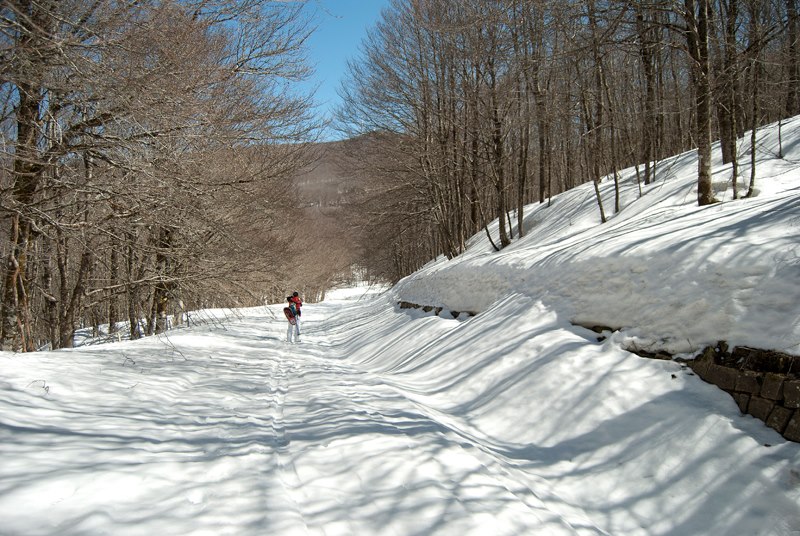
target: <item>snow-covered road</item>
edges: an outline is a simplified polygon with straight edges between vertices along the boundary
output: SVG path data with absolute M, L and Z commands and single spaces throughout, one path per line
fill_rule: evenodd
M 514 326 L 494 310 L 470 320 L 451 320 L 393 308 L 389 296 L 359 300 L 357 294 L 305 307 L 303 343 L 288 346 L 279 306 L 243 310 L 224 320 L 172 331 L 164 337 L 31 355 L 0 354 L 0 534 L 7 535 L 396 535 L 475 534 L 790 534 L 799 528 L 800 449 L 751 418 L 738 416 L 734 402 L 673 363 L 648 361 L 623 352 L 611 341 L 602 344 L 525 298 L 510 298 L 497 306 L 516 318 Z
M 348 363 L 331 342 L 331 334 L 354 318 L 331 319 L 342 312 L 341 304 L 312 306 L 301 345 L 287 345 L 282 339 L 284 322 L 252 309 L 237 321 L 170 332 L 169 337 L 34 356 L 3 356 L 5 370 L 13 360 L 12 377 L 4 380 L 0 478 L 0 516 L 4 520 L 1 534 L 403 534 L 520 534 L 535 529 L 545 534 L 602 534 L 575 508 L 540 498 L 531 478 L 496 456 L 486 446 L 375 375 Z

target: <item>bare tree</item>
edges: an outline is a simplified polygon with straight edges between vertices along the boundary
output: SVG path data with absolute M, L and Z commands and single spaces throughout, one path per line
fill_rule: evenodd
M 140 319 L 146 319 L 146 333 L 165 329 L 167 313 L 191 298 L 197 303 L 228 263 L 210 258 L 216 237 L 236 235 L 241 220 L 223 226 L 216 220 L 236 191 L 250 190 L 301 164 L 304 146 L 295 142 L 310 138 L 309 99 L 287 91 L 289 84 L 307 74 L 301 47 L 308 33 L 298 4 L 277 4 L 261 0 L 172 1 L 155 3 L 70 0 L 61 2 L 15 1 L 2 6 L 2 91 L 7 100 L 3 120 L 4 174 L 10 194 L 3 197 L 2 220 L 9 230 L 0 319 L 0 339 L 4 348 L 30 350 L 45 344 L 68 347 L 80 317 L 98 318 L 96 311 L 104 307 L 112 324 L 125 309 L 135 336 Z M 257 146 L 264 147 L 260 166 L 238 167 Z M 208 163 L 228 150 L 228 160 L 216 169 Z M 43 325 L 56 321 L 57 331 Z
M 364 58 L 351 64 L 341 117 L 350 135 L 372 135 L 396 169 L 388 170 L 385 157 L 374 159 L 374 168 L 393 173 L 395 191 L 385 175 L 386 191 L 401 192 L 412 200 L 407 205 L 375 194 L 372 222 L 403 237 L 403 226 L 392 220 L 412 216 L 431 228 L 431 239 L 420 240 L 418 252 L 398 246 L 399 256 L 414 255 L 414 262 L 398 262 L 396 266 L 415 267 L 420 250 L 428 259 L 442 253 L 451 257 L 464 250 L 467 237 L 497 219 L 497 235 L 488 237 L 497 250 L 514 240 L 511 208 L 517 208 L 516 228 L 523 234 L 524 206 L 592 179 L 603 222 L 606 218 L 599 184 L 609 176 L 615 181 L 615 210 L 620 210 L 619 169 L 644 166 L 644 187 L 656 180 L 655 161 L 695 147 L 698 155 L 697 182 L 699 206 L 716 202 L 711 173 L 712 139 L 721 139 L 724 160 L 734 163 L 732 174 L 735 190 L 738 176 L 737 143 L 746 125 L 753 132 L 764 122 L 783 118 L 797 101 L 797 0 L 686 0 L 553 2 L 545 0 L 520 0 L 447 2 L 443 0 L 392 0 L 381 22 L 364 44 Z M 392 210 L 381 210 L 381 203 L 389 203 Z
M 685 33 L 688 53 L 691 59 L 691 69 L 695 99 L 695 137 L 698 148 L 698 204 L 702 206 L 717 202 L 713 192 L 711 170 L 711 68 L 709 56 L 709 29 L 710 9 L 709 0 L 684 0 Z

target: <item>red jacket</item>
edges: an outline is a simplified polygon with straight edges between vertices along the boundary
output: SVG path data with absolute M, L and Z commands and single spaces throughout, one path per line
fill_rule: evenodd
M 291 301 L 295 304 L 297 311 L 297 316 L 300 316 L 301 314 L 302 301 L 301 300 L 298 296 L 293 296 Z

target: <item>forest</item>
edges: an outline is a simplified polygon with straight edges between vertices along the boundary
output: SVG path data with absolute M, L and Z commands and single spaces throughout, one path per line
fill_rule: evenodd
M 616 180 L 618 171 L 636 165 L 641 185 L 660 180 L 657 159 L 691 149 L 699 151 L 697 203 L 716 203 L 710 170 L 711 140 L 719 140 L 739 196 L 752 195 L 757 187 L 753 140 L 741 137 L 756 126 L 800 114 L 797 0 L 548 1 L 544 0 L 392 0 L 347 71 L 335 124 L 343 139 L 334 154 L 347 194 L 331 212 L 335 225 L 312 219 L 308 225 L 297 225 L 298 215 L 310 209 L 298 197 L 297 181 L 319 157 L 317 138 L 324 119 L 314 116 L 313 97 L 296 89 L 310 71 L 303 44 L 314 29 L 300 1 L 236 0 L 4 0 L 0 6 L 0 270 L 0 348 L 17 351 L 70 347 L 78 327 L 125 326 L 131 338 L 160 333 L 185 313 L 206 307 L 234 307 L 280 301 L 288 286 L 317 297 L 349 271 L 393 283 L 442 253 L 451 259 L 464 251 L 468 238 L 500 219 L 493 245 L 499 250 L 525 234 L 524 207 L 588 181 Z M 618 199 L 610 206 L 597 194 L 598 226 L 620 208 Z
M 250 0 L 113 1 L 57 0 L 5 0 L 0 11 L 2 127 L 0 214 L 2 266 L 0 342 L 5 350 L 71 347 L 76 327 L 109 324 L 111 331 L 126 321 L 132 338 L 164 331 L 173 315 L 213 305 L 228 306 L 261 300 L 276 286 L 284 287 L 288 269 L 281 259 L 291 238 L 284 224 L 296 203 L 289 178 L 306 159 L 304 153 L 314 129 L 310 98 L 295 91 L 294 84 L 308 73 L 301 48 L 310 28 L 299 4 Z
M 370 178 L 370 188 L 359 197 L 360 214 L 369 215 L 361 241 L 367 266 L 390 281 L 397 281 L 441 253 L 451 259 L 464 251 L 467 239 L 498 219 L 499 231 L 489 239 L 498 251 L 525 234 L 524 205 L 548 202 L 552 196 L 588 181 L 618 180 L 618 171 L 635 165 L 639 184 L 646 185 L 665 177 L 653 162 L 695 148 L 699 153 L 697 203 L 702 206 L 716 202 L 710 169 L 712 140 L 720 140 L 724 162 L 734 164 L 730 178 L 737 196 L 752 196 L 757 186 L 754 154 L 755 138 L 741 138 L 761 125 L 800 113 L 797 1 L 793 0 L 658 0 L 654 1 L 546 0 L 394 0 L 365 42 L 361 57 L 351 63 L 342 91 L 345 99 L 339 115 L 341 128 L 353 142 L 353 166 Z M 620 210 L 618 190 L 614 199 L 601 199 L 595 187 L 598 225 Z

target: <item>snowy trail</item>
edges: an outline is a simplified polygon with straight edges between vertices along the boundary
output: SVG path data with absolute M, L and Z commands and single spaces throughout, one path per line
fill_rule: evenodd
M 348 365 L 359 368 L 413 406 L 412 410 L 446 430 L 455 443 L 471 446 L 471 451 L 499 480 L 504 473 L 515 488 L 525 490 L 580 531 L 620 534 L 709 534 L 754 535 L 793 534 L 800 529 L 798 448 L 748 416 L 742 416 L 729 395 L 701 381 L 678 363 L 643 359 L 622 351 L 614 338 L 599 344 L 594 333 L 569 325 L 569 321 L 532 299 L 517 295 L 500 301 L 485 313 L 464 322 L 417 312 L 392 310 L 393 297 L 342 310 L 349 316 L 333 313 L 319 331 L 326 334 L 314 346 L 334 346 Z
M 439 534 L 517 534 L 533 530 L 549 534 L 603 534 L 575 509 L 566 515 L 542 501 L 528 479 L 494 457 L 474 439 L 372 374 L 347 363 L 325 341 L 329 334 L 317 332 L 342 306 L 318 306 L 299 346 L 282 342 L 283 322 L 271 319 L 266 325 L 263 309 L 222 327 L 172 331 L 168 337 L 59 353 L 61 360 L 30 355 L 7 381 L 12 400 L 3 400 L 0 427 L 0 515 L 3 534 L 184 534 L 188 525 L 192 534 Z M 109 389 L 99 394 L 88 386 L 99 374 Z M 27 470 L 32 464 L 40 469 L 33 475 Z M 41 376 L 42 385 L 28 381 Z
M 341 308 L 323 306 L 316 306 L 314 320 L 306 324 L 307 335 L 295 354 L 286 355 L 285 362 L 292 373 L 289 378 L 284 407 L 287 443 L 282 454 L 282 464 L 290 478 L 295 502 L 303 509 L 309 534 L 426 534 L 463 532 L 469 534 L 516 534 L 534 529 L 553 534 L 602 534 L 584 518 L 568 520 L 545 505 L 525 483 L 525 478 L 516 478 L 458 430 L 445 423 L 378 377 L 344 362 L 322 343 L 329 336 L 324 328 L 328 316 L 340 314 Z
M 237 319 L 172 331 L 165 337 L 27 356 L 0 354 L 0 535 L 176 534 L 291 535 L 568 534 L 789 534 L 800 528 L 798 449 L 751 419 L 735 416 L 735 403 L 669 363 L 642 360 L 620 351 L 612 341 L 601 345 L 526 298 L 510 298 L 496 306 L 519 319 L 514 331 L 492 311 L 465 322 L 397 311 L 387 296 L 362 302 L 334 301 L 308 306 L 302 344 L 290 346 L 281 340 L 286 327 L 271 308 L 245 309 Z M 720 479 L 734 455 L 744 462 Z M 552 399 L 562 405 L 562 418 L 552 419 Z M 758 513 L 770 511 L 768 522 Z
M 534 529 L 550 531 L 555 534 L 563 527 L 580 534 L 607 534 L 602 529 L 596 526 L 579 506 L 569 503 L 552 491 L 554 486 L 544 478 L 527 470 L 525 461 L 520 462 L 507 456 L 509 445 L 497 443 L 463 419 L 426 404 L 414 390 L 410 390 L 390 375 L 374 374 L 351 364 L 342 367 L 342 378 L 358 376 L 351 386 L 364 396 L 364 386 L 369 385 L 378 392 L 369 400 L 363 400 L 370 406 L 382 407 L 389 401 L 394 409 L 402 406 L 404 414 L 411 415 L 417 421 L 427 423 L 435 430 L 439 438 L 432 438 L 444 447 L 435 456 L 438 462 L 452 458 L 460 458 L 479 465 L 481 474 L 478 478 L 492 480 L 491 486 L 498 486 L 534 511 L 546 511 L 545 517 L 558 519 L 555 527 L 543 523 L 531 525 L 519 524 L 510 533 Z M 337 329 L 337 325 L 351 326 L 362 321 L 365 315 L 363 311 L 352 317 L 338 318 L 334 323 L 328 320 L 341 316 L 341 310 L 334 306 L 327 314 L 320 314 L 323 318 L 314 323 L 322 335 L 317 342 L 330 342 L 329 331 Z M 319 344 L 322 361 L 330 369 L 330 350 Z M 492 505 L 487 505 L 486 513 L 500 518 L 502 509 Z M 497 526 L 489 524 L 486 529 L 497 534 Z M 429 445 L 419 445 L 423 451 L 430 451 Z M 330 305 L 323 303 L 318 306 L 324 311 Z M 418 444 L 421 436 L 415 434 L 414 438 Z M 445 332 L 449 331 L 448 323 L 444 323 Z M 390 420 L 391 416 L 377 414 Z M 386 341 L 379 332 L 378 338 Z

